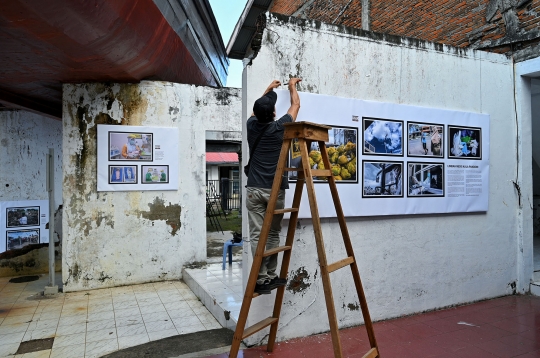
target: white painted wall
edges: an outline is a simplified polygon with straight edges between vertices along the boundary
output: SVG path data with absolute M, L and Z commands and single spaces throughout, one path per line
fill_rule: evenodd
M 528 291 L 528 279 L 519 274 L 518 249 L 519 212 L 518 199 L 513 184 L 517 169 L 512 64 L 505 56 L 475 51 L 468 51 L 421 41 L 361 32 L 341 27 L 283 17 L 271 16 L 263 37 L 263 45 L 258 55 L 244 71 L 244 89 L 243 117 L 247 118 L 254 102 L 273 79 L 284 80 L 292 76 L 302 77 L 299 91 L 336 96 L 490 114 L 491 118 L 491 168 L 489 209 L 487 213 L 456 215 L 436 215 L 354 218 L 347 219 L 372 318 L 379 320 L 510 294 L 517 283 L 517 292 Z M 302 220 L 297 229 L 289 273 L 289 280 L 304 272 L 307 276 L 303 290 L 286 290 L 278 335 L 279 340 L 312 334 L 329 330 L 312 229 L 311 220 Z M 344 269 L 331 274 L 334 299 L 340 327 L 355 325 L 363 322 L 360 311 L 354 309 L 358 302 L 350 271 Z M 346 257 L 337 221 L 333 219 L 322 219 L 328 262 L 333 262 Z M 265 296 L 255 299 L 249 322 L 271 315 L 272 297 Z M 265 339 L 265 330 L 248 341 L 254 343 Z M 244 210 L 244 233 L 247 232 L 247 210 Z M 245 265 L 244 280 L 249 272 L 249 265 Z M 284 221 L 283 239 L 287 233 Z M 246 142 L 242 152 L 247 153 Z M 249 156 L 244 155 L 245 165 Z
M 48 195 L 46 187 L 46 154 L 48 154 L 49 148 L 53 148 L 55 152 L 55 208 L 62 204 L 62 125 L 61 121 L 22 110 L 15 110 L 11 111 L 0 111 L 0 146 L 2 153 L 0 157 L 0 201 L 35 200 L 48 200 Z
M 181 269 L 186 263 L 206 260 L 205 189 L 205 130 L 239 131 L 240 125 L 240 94 L 238 89 L 218 89 L 162 82 L 145 81 L 138 84 L 66 84 L 63 89 L 64 211 L 63 281 L 65 290 L 69 291 L 181 278 Z M 96 192 L 96 127 L 97 123 L 132 125 L 179 127 L 179 158 L 179 191 L 123 192 Z

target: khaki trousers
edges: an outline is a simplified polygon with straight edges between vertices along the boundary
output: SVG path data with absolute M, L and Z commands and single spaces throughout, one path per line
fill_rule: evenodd
M 254 257 L 257 248 L 266 210 L 270 197 L 271 189 L 247 187 L 247 194 L 246 205 L 248 212 L 248 216 L 250 231 L 251 252 Z M 277 254 L 263 258 L 257 281 L 258 284 L 262 284 L 266 281 L 269 281 L 278 276 L 275 272 L 277 267 Z M 274 248 L 278 246 L 280 241 L 279 235 L 281 231 L 281 224 L 284 214 L 274 215 L 268 237 L 266 246 L 266 250 Z M 285 189 L 279 190 L 278 198 L 275 209 L 284 209 Z

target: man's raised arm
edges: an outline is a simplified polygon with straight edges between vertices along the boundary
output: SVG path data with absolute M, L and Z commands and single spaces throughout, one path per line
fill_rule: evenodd
M 290 93 L 290 99 L 291 105 L 287 113 L 290 114 L 294 122 L 296 120 L 300 107 L 300 99 L 296 88 L 296 84 L 302 80 L 299 78 L 291 78 L 289 81 L 288 86 Z

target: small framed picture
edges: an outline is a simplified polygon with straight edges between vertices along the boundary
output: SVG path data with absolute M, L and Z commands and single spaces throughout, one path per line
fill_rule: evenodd
M 448 125 L 448 159 L 467 159 L 482 160 L 482 135 L 481 128 L 471 127 L 464 127 L 452 126 Z
M 363 155 L 402 156 L 403 156 L 403 121 L 363 117 Z
M 403 197 L 403 174 L 403 162 L 383 161 L 371 161 L 365 160 L 362 162 L 363 166 L 363 187 L 362 198 L 402 197 Z
M 40 228 L 33 228 L 35 229 L 16 230 L 6 231 L 6 249 L 8 250 L 19 249 L 25 246 L 32 244 L 38 244 L 40 241 Z
M 109 131 L 109 161 L 153 161 L 153 133 L 127 132 L 121 132 Z
M 445 197 L 444 188 L 444 163 L 407 162 L 408 170 L 407 174 L 408 178 L 408 190 L 407 197 Z
M 325 145 L 331 166 L 332 174 L 337 183 L 358 183 L 357 168 L 358 145 L 357 147 L 358 129 L 353 127 L 332 127 L 329 131 L 329 140 Z M 324 169 L 324 165 L 322 159 L 321 151 L 317 143 L 314 141 L 309 149 L 309 161 L 312 169 Z M 299 168 L 301 163 L 301 157 L 300 150 L 297 139 L 293 139 L 289 159 L 289 166 L 293 168 Z M 298 179 L 297 172 L 293 171 L 289 173 L 289 180 L 294 181 Z M 325 178 L 320 178 L 314 177 L 314 183 L 325 182 Z
M 109 165 L 109 184 L 136 184 L 138 176 L 137 175 L 137 166 L 131 165 L 127 166 Z
M 141 184 L 162 184 L 169 183 L 169 165 L 141 165 Z
M 407 152 L 409 157 L 425 157 L 444 158 L 443 142 L 444 134 L 444 125 L 440 124 L 426 123 L 421 123 L 407 122 L 408 132 Z
M 40 206 L 31 206 L 29 207 L 14 207 L 6 208 L 6 227 L 9 228 L 21 227 L 32 226 L 40 226 Z

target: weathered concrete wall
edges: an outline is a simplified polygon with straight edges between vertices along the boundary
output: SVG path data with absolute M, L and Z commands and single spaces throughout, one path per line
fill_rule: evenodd
M 145 81 L 138 84 L 96 84 L 64 85 L 63 112 L 64 134 L 63 140 L 64 156 L 64 217 L 63 278 L 65 291 L 69 291 L 181 278 L 181 267 L 188 262 L 200 261 L 206 258 L 205 189 L 205 129 L 231 131 L 240 129 L 240 103 L 239 89 L 217 89 L 170 83 Z M 101 123 L 127 125 L 179 127 L 179 191 L 121 192 L 96 192 L 96 125 Z
M 512 84 L 512 64 L 502 55 L 459 49 L 415 40 L 371 34 L 331 25 L 274 16 L 269 19 L 261 50 L 245 71 L 245 95 L 244 118 L 251 113 L 252 104 L 273 79 L 285 80 L 291 76 L 301 76 L 300 91 L 337 96 L 403 104 L 485 113 L 491 115 L 490 182 L 489 209 L 487 213 L 467 214 L 347 218 L 348 228 L 351 235 L 372 318 L 380 320 L 528 290 L 528 282 L 518 282 L 517 212 L 519 208 L 517 195 L 512 183 L 517 170 L 515 152 L 516 144 Z M 329 330 L 311 222 L 303 219 L 298 226 L 278 334 L 280 340 Z M 334 297 L 340 327 L 360 324 L 362 320 L 350 271 L 344 269 L 331 274 Z M 346 257 L 337 221 L 333 219 L 322 219 L 328 262 L 334 262 Z M 264 297 L 255 299 L 255 310 L 250 317 L 250 323 L 269 314 L 271 298 Z M 267 331 L 262 332 L 251 343 L 263 338 Z
M 30 112 L 19 110 L 13 111 L 0 111 L 0 147 L 2 151 L 0 158 L 0 201 L 39 200 L 48 200 L 48 194 L 46 188 L 46 155 L 51 147 L 55 152 L 55 194 L 56 222 L 61 221 L 62 212 L 61 208 L 62 202 L 62 122 Z M 47 249 L 38 249 L 34 252 L 26 250 L 16 250 L 8 255 L 0 256 L 0 277 L 48 272 L 48 256 L 43 256 L 41 250 L 46 253 Z M 57 224 L 55 229 L 59 241 L 61 234 L 61 226 Z M 57 260 L 61 260 L 61 256 L 57 256 Z M 58 271 L 61 266 L 57 265 Z

